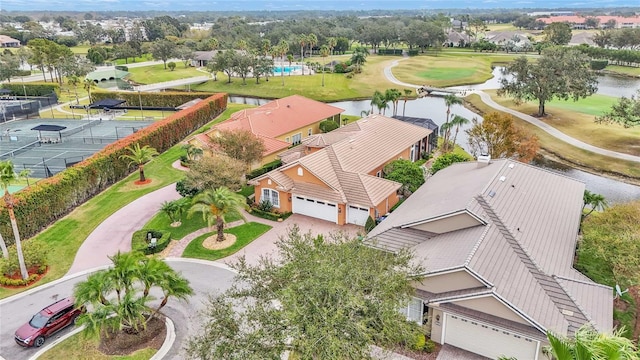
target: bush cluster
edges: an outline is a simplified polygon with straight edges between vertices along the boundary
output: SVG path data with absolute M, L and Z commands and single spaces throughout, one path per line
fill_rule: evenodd
M 284 220 L 293 214 L 291 212 L 279 213 L 263 211 L 258 208 L 251 208 L 251 214 L 261 218 L 273 221 L 277 221 L 280 219 Z
M 135 170 L 135 166 L 130 166 L 128 161 L 119 157 L 127 152 L 127 147 L 137 143 L 155 148 L 158 152 L 162 153 L 194 131 L 218 116 L 227 107 L 227 94 L 221 93 L 209 97 L 189 108 L 178 112 L 139 131 L 105 147 L 104 149 L 76 165 L 19 192 L 14 195 L 15 202 L 14 209 L 20 231 L 24 238 L 31 237 L 84 202 L 116 182 L 122 179 Z M 8 213 L 4 201 L 0 199 L 0 232 L 10 243 L 13 239 Z
M 401 49 L 378 49 L 377 52 L 378 55 L 400 55 L 400 57 L 403 53 L 403 50 Z
M 590 66 L 592 70 L 603 70 L 608 64 L 608 60 L 591 60 L 590 62 Z
M 60 93 L 60 87 L 58 83 L 46 83 L 30 82 L 28 83 L 3 83 L 1 88 L 11 90 L 13 94 L 19 96 L 24 96 L 26 92 L 26 96 L 46 96 L 54 92 L 58 94 Z
M 40 241 L 32 240 L 22 242 L 22 247 L 25 266 L 29 269 L 36 267 L 43 267 L 46 269 L 49 249 L 47 245 Z M 5 275 L 9 276 L 20 272 L 17 251 L 15 245 L 8 246 L 9 257 L 7 259 L 3 258 L 0 258 L 0 275 Z
M 163 250 L 168 246 L 171 240 L 170 235 L 172 234 L 168 231 L 149 229 L 143 229 L 135 232 L 132 236 L 132 251 L 138 251 L 148 255 L 161 252 Z M 151 237 L 157 239 L 156 246 L 153 248 L 149 247 L 149 234 L 151 234 Z
M 32 274 L 26 279 L 14 279 L 3 276 L 0 276 L 0 285 L 7 286 L 25 286 L 30 284 L 36 281 L 39 277 L 40 272 L 39 274 Z M 45 266 L 45 270 L 46 272 L 46 268 Z
M 342 62 L 334 65 L 334 72 L 337 73 L 348 73 L 352 71 L 353 71 L 353 67 L 347 62 Z

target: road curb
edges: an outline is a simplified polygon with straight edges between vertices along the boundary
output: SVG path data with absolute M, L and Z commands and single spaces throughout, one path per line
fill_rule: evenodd
M 84 330 L 85 326 L 83 325 L 66 334 L 52 342 L 41 348 L 34 354 L 28 359 L 30 360 L 34 360 L 43 355 L 44 353 L 70 337 L 77 334 L 83 330 Z

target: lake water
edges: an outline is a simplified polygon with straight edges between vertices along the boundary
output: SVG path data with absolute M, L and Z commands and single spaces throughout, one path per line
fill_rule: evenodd
M 602 195 L 611 203 L 617 203 L 640 199 L 640 187 L 582 171 L 548 160 L 538 160 L 535 165 L 576 179 L 584 182 L 588 190 Z M 439 125 L 445 122 L 446 114 L 446 107 L 442 98 L 434 97 L 426 97 L 407 101 L 404 115 L 414 117 L 424 117 L 429 118 Z M 631 96 L 640 86 L 640 79 L 627 78 L 605 75 L 599 77 L 599 89 L 598 93 L 611 96 Z M 344 114 L 349 115 L 362 116 L 363 112 L 372 111 L 370 100 L 361 100 L 359 101 L 344 101 L 331 103 L 335 106 L 344 109 Z M 456 87 L 462 89 L 495 89 L 499 88 L 498 80 L 500 75 L 500 68 L 495 68 L 493 72 L 495 77 L 482 84 Z M 247 104 L 259 106 L 267 103 L 272 100 L 237 96 L 229 96 L 229 102 Z M 470 119 L 475 117 L 481 120 L 480 116 L 459 105 L 453 105 L 451 109 L 451 113 Z M 461 129 L 455 141 L 468 151 L 466 135 L 463 130 L 471 126 L 467 125 Z M 397 115 L 403 115 L 404 101 L 400 100 L 398 105 Z M 389 102 L 389 108 L 385 110 L 388 117 L 392 115 L 392 104 Z M 379 112 L 374 107 L 374 113 Z

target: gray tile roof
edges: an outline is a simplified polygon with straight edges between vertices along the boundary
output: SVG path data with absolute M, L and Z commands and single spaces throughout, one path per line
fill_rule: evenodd
M 594 283 L 572 267 L 574 257 L 584 189 L 584 183 L 525 164 L 507 160 L 499 160 L 481 168 L 475 163 L 463 163 L 452 165 L 432 177 L 419 189 L 370 233 L 367 239 L 374 239 L 393 252 L 405 247 L 415 252 L 416 260 L 431 273 L 463 267 L 479 276 L 492 287 L 495 295 L 542 330 L 548 329 L 563 334 L 571 334 L 588 321 L 601 330 L 610 330 L 612 326 L 612 289 Z M 441 214 L 464 210 L 486 223 L 441 234 L 423 233 L 421 242 L 420 231 L 407 226 L 436 218 Z

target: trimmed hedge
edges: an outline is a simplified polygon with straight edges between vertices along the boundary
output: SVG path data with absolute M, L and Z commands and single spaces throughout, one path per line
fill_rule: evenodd
M 140 101 L 142 102 L 142 106 L 153 107 L 176 107 L 193 100 L 212 96 L 215 93 L 203 92 L 179 92 L 175 91 L 171 92 L 140 92 L 140 93 L 128 91 L 129 92 L 109 92 L 98 90 L 94 90 L 91 94 L 91 101 L 96 102 L 105 99 L 116 99 L 125 100 L 127 106 L 140 106 Z
M 213 119 L 227 108 L 227 93 L 220 93 L 207 98 L 192 107 L 178 112 L 116 142 L 109 145 L 89 158 L 49 178 L 41 181 L 15 194 L 15 202 L 14 209 L 20 232 L 25 239 L 31 237 L 75 208 L 114 183 L 128 176 L 136 167 L 130 166 L 127 160 L 120 159 L 120 155 L 127 154 L 127 147 L 137 143 L 155 148 L 160 154 L 182 140 L 188 135 Z M 4 201 L 0 199 L 0 232 L 9 243 L 14 242 L 8 214 Z
M 592 70 L 601 70 L 605 69 L 608 64 L 608 60 L 591 60 L 590 62 L 590 66 Z
M 280 219 L 284 220 L 293 214 L 291 212 L 281 213 L 275 213 L 263 211 L 256 208 L 251 208 L 251 214 L 257 217 L 273 221 L 278 221 L 278 219 Z
M 58 83 L 32 82 L 27 83 L 3 83 L 2 86 L 3 89 L 7 89 L 12 91 L 13 95 L 20 96 L 24 96 L 26 92 L 26 96 L 46 96 L 54 92 L 59 95 L 60 91 L 60 87 Z
M 262 167 L 254 170 L 245 176 L 247 180 L 250 180 L 282 166 L 282 161 L 280 160 L 275 160 L 271 162 L 266 164 Z
M 132 236 L 132 241 L 131 245 L 132 251 L 139 251 L 147 255 L 158 253 L 165 249 L 169 244 L 171 240 L 170 235 L 171 235 L 170 231 L 147 229 L 143 229 L 135 232 Z M 149 247 L 148 237 L 148 233 L 151 233 L 153 238 L 154 236 L 157 240 L 156 247 L 154 248 Z

